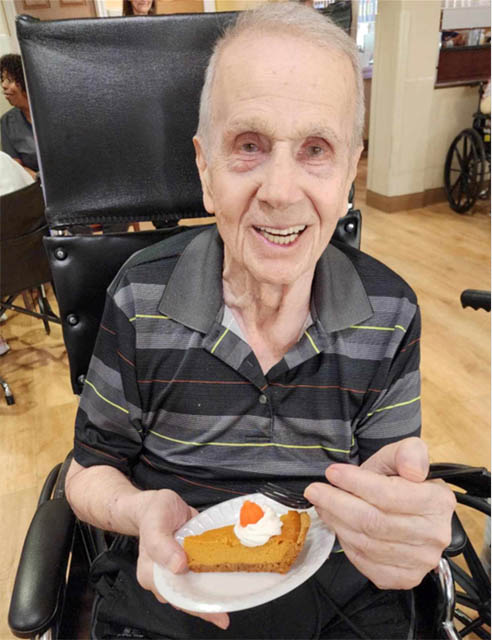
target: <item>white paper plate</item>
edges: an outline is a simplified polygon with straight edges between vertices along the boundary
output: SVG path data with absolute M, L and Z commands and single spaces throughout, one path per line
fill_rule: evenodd
M 250 608 L 272 600 L 289 592 L 304 582 L 316 572 L 329 556 L 334 542 L 335 536 L 319 518 L 314 508 L 308 511 L 311 518 L 311 525 L 303 548 L 289 572 L 284 574 L 262 572 L 258 573 L 238 572 L 195 573 L 190 571 L 184 574 L 174 574 L 162 566 L 154 564 L 154 582 L 159 593 L 170 603 L 184 609 L 201 612 L 229 612 Z M 194 517 L 176 532 L 175 537 L 182 546 L 184 536 L 200 534 L 207 530 L 233 524 L 237 521 L 242 504 L 247 499 L 255 501 L 260 505 L 270 505 L 280 516 L 290 509 L 260 494 L 251 494 L 220 503 Z

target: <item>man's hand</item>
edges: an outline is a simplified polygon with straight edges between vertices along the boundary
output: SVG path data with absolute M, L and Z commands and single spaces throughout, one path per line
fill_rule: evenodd
M 142 587 L 151 591 L 160 602 L 166 603 L 155 587 L 153 577 L 153 561 L 167 568 L 174 573 L 180 573 L 186 571 L 187 567 L 186 555 L 183 549 L 174 538 L 174 532 L 198 512 L 194 509 L 188 506 L 176 493 L 166 490 L 141 492 L 140 496 L 142 501 L 138 511 L 139 531 L 139 555 L 137 565 L 137 579 Z M 229 616 L 224 613 L 206 614 L 188 611 L 186 612 L 213 623 L 223 629 L 227 628 L 229 624 Z
M 419 584 L 427 572 L 436 567 L 443 551 L 451 540 L 451 518 L 456 504 L 454 493 L 441 481 L 426 481 L 429 463 L 426 445 L 419 438 L 409 438 L 382 448 L 359 467 L 347 464 L 334 464 L 327 468 L 326 477 L 331 484 L 313 483 L 306 488 L 305 495 L 315 506 L 321 518 L 336 534 L 349 560 L 380 589 L 409 589 Z

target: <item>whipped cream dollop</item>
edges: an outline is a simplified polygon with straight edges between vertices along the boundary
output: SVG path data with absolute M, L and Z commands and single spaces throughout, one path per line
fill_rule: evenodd
M 264 515 L 256 523 L 247 525 L 242 527 L 239 520 L 234 527 L 234 532 L 237 537 L 244 546 L 253 547 L 265 544 L 272 536 L 280 534 L 283 524 L 279 517 L 269 506 L 261 505 Z

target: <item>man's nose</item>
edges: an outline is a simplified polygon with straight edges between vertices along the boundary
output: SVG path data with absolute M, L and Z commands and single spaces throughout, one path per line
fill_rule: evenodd
M 278 209 L 283 209 L 299 201 L 302 197 L 302 193 L 299 182 L 300 178 L 300 169 L 297 165 L 295 158 L 289 148 L 283 148 L 272 151 L 270 157 L 263 166 L 263 171 L 261 177 L 261 183 L 257 192 L 257 196 L 259 200 L 268 204 L 273 208 Z

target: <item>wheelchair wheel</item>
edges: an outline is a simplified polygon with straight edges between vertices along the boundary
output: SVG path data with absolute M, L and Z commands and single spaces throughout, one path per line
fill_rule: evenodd
M 467 213 L 475 203 L 481 192 L 485 174 L 486 160 L 483 142 L 476 130 L 470 128 L 464 130 L 453 140 L 446 157 L 444 174 L 445 190 L 451 208 L 458 213 Z

